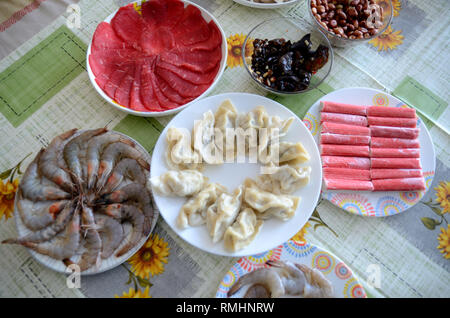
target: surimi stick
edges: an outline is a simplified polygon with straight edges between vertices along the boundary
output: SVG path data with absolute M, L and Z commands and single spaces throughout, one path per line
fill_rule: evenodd
M 370 174 L 370 170 L 364 169 L 358 169 L 340 168 L 336 168 L 324 167 L 323 170 L 324 175 L 326 178 L 335 179 L 340 179 L 363 180 L 371 180 Z
M 426 189 L 424 180 L 423 176 L 418 178 L 411 178 L 389 179 L 382 179 L 372 180 L 374 191 L 418 191 Z
M 370 136 L 351 135 L 344 135 L 336 134 L 324 133 L 319 135 L 320 141 L 320 143 L 327 144 L 335 144 L 356 145 L 369 145 L 370 143 Z
M 398 168 L 405 169 L 422 169 L 421 165 L 420 160 L 419 158 L 371 158 L 371 169 L 377 168 L 390 169 Z
M 369 146 L 346 145 L 320 144 L 321 155 L 332 155 L 341 156 L 362 157 L 369 157 L 370 155 L 370 151 Z
M 373 185 L 371 181 L 355 180 L 344 179 L 328 178 L 324 177 L 323 182 L 325 190 L 348 190 L 369 191 L 373 191 Z
M 376 106 L 370 106 L 368 107 L 367 108 L 367 116 L 387 117 L 408 118 L 416 118 L 416 113 L 415 109 L 411 108 L 396 107 Z
M 396 138 L 415 139 L 418 137 L 419 133 L 419 129 L 417 128 L 391 127 L 379 126 L 370 126 L 370 133 L 372 137 L 385 137 Z
M 374 148 L 420 148 L 420 144 L 418 139 L 411 139 L 393 138 L 375 137 L 371 137 L 371 147 Z
M 419 158 L 420 156 L 420 149 L 418 148 L 371 148 L 370 151 L 370 156 L 373 158 Z
M 363 116 L 347 114 L 321 112 L 321 123 L 324 122 L 330 122 L 346 124 L 353 125 L 364 126 L 364 127 L 368 126 L 368 122 L 367 117 Z
M 370 160 L 369 158 L 359 157 L 354 157 L 332 156 L 321 156 L 323 168 L 324 167 L 346 168 L 361 169 L 369 169 L 370 167 Z
M 366 112 L 367 106 L 355 105 L 340 103 L 328 101 L 321 101 L 320 104 L 320 109 L 323 113 L 324 112 L 347 114 L 365 116 L 366 116 Z
M 377 117 L 369 116 L 368 119 L 368 125 L 373 126 L 385 126 L 400 127 L 415 128 L 417 124 L 417 119 L 415 118 L 407 118 L 385 117 Z
M 321 133 L 329 133 L 347 135 L 353 135 L 370 136 L 370 128 L 366 127 L 351 125 L 335 123 L 327 122 L 323 122 L 321 126 Z
M 423 177 L 422 170 L 418 169 L 371 169 L 370 172 L 371 179 L 391 179 L 404 178 Z

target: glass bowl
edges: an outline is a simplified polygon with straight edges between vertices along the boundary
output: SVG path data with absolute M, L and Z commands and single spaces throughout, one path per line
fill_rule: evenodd
M 315 17 L 312 11 L 311 4 L 312 0 L 308 0 L 308 10 L 310 18 L 312 21 L 313 25 L 327 36 L 333 46 L 338 47 L 347 47 L 356 45 L 367 42 L 381 35 L 388 27 L 392 21 L 393 15 L 393 8 L 391 0 L 374 0 L 374 2 L 382 7 L 383 11 L 382 15 L 383 19 L 382 21 L 382 25 L 377 33 L 369 37 L 360 39 L 352 39 L 339 36 L 325 28 Z M 328 0 L 328 3 L 335 2 L 340 2 L 335 0 Z
M 289 95 L 298 94 L 310 91 L 320 85 L 330 73 L 333 62 L 333 50 L 327 37 L 321 32 L 315 29 L 311 29 L 306 31 L 299 26 L 301 22 L 295 19 L 286 17 L 280 17 L 263 21 L 252 29 L 248 34 L 244 42 L 242 49 L 242 57 L 244 66 L 247 71 L 257 86 L 269 92 L 279 95 Z M 258 80 L 257 75 L 251 68 L 251 63 L 253 48 L 253 41 L 256 39 L 266 39 L 270 40 L 283 38 L 287 41 L 289 40 L 293 43 L 298 41 L 307 34 L 311 34 L 310 40 L 312 44 L 312 50 L 315 50 L 320 44 L 328 48 L 328 61 L 317 72 L 312 74 L 309 86 L 303 90 L 293 91 L 283 91 L 275 89 L 265 84 Z

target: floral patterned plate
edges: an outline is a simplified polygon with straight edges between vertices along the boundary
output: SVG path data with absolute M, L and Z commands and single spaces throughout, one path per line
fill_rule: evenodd
M 239 278 L 245 274 L 262 267 L 268 267 L 264 264 L 269 260 L 276 260 L 289 261 L 303 264 L 309 267 L 318 269 L 332 283 L 334 290 L 334 296 L 338 298 L 366 298 L 367 296 L 363 287 L 355 277 L 349 267 L 334 255 L 314 245 L 304 242 L 290 240 L 270 251 L 252 256 L 244 257 L 238 260 L 231 268 L 222 280 L 216 293 L 216 298 L 226 298 L 228 291 Z M 245 288 L 243 288 L 235 294 L 234 297 L 242 297 L 245 293 Z
M 431 137 L 426 126 L 419 118 L 417 125 L 420 129 L 419 139 L 421 147 L 420 152 L 421 162 L 426 185 L 426 191 L 420 191 L 398 192 L 393 191 L 389 192 L 341 191 L 330 191 L 322 192 L 322 196 L 335 205 L 351 213 L 364 216 L 381 217 L 393 215 L 403 212 L 410 208 L 420 201 L 431 186 L 435 171 L 435 165 L 436 161 L 434 147 Z M 304 117 L 303 121 L 311 132 L 317 144 L 319 137 L 320 115 L 319 110 L 320 100 L 325 100 L 352 104 L 384 106 L 389 107 L 407 107 L 407 105 L 395 97 L 378 90 L 367 88 L 358 88 L 356 87 L 337 90 L 324 96 L 314 103 Z

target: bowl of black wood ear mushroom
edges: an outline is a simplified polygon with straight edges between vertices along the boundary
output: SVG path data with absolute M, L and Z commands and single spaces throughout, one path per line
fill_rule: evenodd
M 319 86 L 330 73 L 333 60 L 333 52 L 330 42 L 324 34 L 316 30 L 306 31 L 299 21 L 292 18 L 282 17 L 264 21 L 252 29 L 244 41 L 242 53 L 245 67 L 256 85 L 269 92 L 280 95 L 300 94 L 311 90 Z
M 316 28 L 325 34 L 328 38 L 333 46 L 340 47 L 344 47 L 351 46 L 366 42 L 381 35 L 388 27 L 392 21 L 393 13 L 392 4 L 391 0 L 308 0 L 308 6 L 311 19 Z

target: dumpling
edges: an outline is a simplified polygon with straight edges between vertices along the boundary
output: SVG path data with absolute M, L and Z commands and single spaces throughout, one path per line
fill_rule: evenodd
M 257 129 L 265 127 L 269 120 L 269 116 L 267 112 L 263 106 L 258 106 L 249 112 L 245 113 L 239 113 L 237 117 L 237 121 L 236 122 L 237 126 L 245 130 L 249 128 L 253 128 Z
M 216 202 L 208 208 L 206 216 L 206 225 L 213 242 L 213 243 L 217 243 L 223 238 L 224 234 L 227 229 L 235 220 L 240 210 L 242 201 L 243 191 L 243 187 L 241 184 L 231 195 L 227 193 L 222 193 Z
M 263 222 L 262 220 L 258 220 L 256 215 L 254 211 L 250 208 L 244 208 L 239 214 L 235 222 L 225 231 L 224 238 L 224 244 L 227 249 L 234 252 L 243 248 L 250 244 L 254 239 L 259 232 Z
M 245 182 L 245 189 L 244 202 L 247 204 L 257 212 L 258 218 L 266 219 L 271 217 L 275 217 L 285 221 L 290 219 L 294 216 L 300 200 L 299 197 L 288 195 L 278 195 L 259 189 L 255 182 L 248 178 Z
M 215 114 L 215 123 L 214 125 L 216 129 L 215 134 L 216 145 L 217 145 L 224 155 L 225 161 L 229 162 L 235 159 L 235 133 L 234 128 L 236 128 L 236 119 L 238 114 L 236 109 L 229 99 L 227 99 L 220 105 Z M 222 139 L 222 142 L 216 142 L 220 139 Z M 220 136 L 218 135 L 220 130 Z
M 257 177 L 256 182 L 259 188 L 265 191 L 274 193 L 275 194 L 289 194 L 305 186 L 309 183 L 311 171 L 311 166 L 304 167 L 296 166 L 298 167 L 293 167 L 289 165 L 278 166 L 270 165 L 264 169 L 266 173 L 261 175 Z
M 290 165 L 294 165 L 307 162 L 311 159 L 309 154 L 301 142 L 294 143 L 290 142 L 280 142 L 278 146 L 279 157 L 278 164 L 281 165 L 289 164 Z
M 211 110 L 209 110 L 203 114 L 203 120 L 196 120 L 194 124 L 193 136 L 194 140 L 194 148 L 201 156 L 204 161 L 209 164 L 223 164 L 223 154 L 221 150 L 223 148 L 222 144 L 222 139 L 215 140 L 215 119 L 214 115 Z
M 202 225 L 206 223 L 206 212 L 208 208 L 213 204 L 222 193 L 226 192 L 226 188 L 221 185 L 217 183 L 213 183 L 208 185 L 202 190 L 197 194 L 191 198 L 183 205 L 177 218 L 177 224 L 179 228 L 186 228 L 189 226 L 198 226 Z
M 180 128 L 170 127 L 167 131 L 166 136 L 166 140 L 168 144 L 166 152 L 166 161 L 170 169 L 177 170 L 190 169 L 194 169 L 198 170 L 202 168 L 201 159 L 200 155 L 192 149 L 190 134 L 188 130 L 184 128 Z
M 208 182 L 208 178 L 198 171 L 194 170 L 184 170 L 178 171 L 174 170 L 170 170 L 158 177 L 154 177 L 150 179 L 150 182 L 153 190 L 162 195 L 169 196 L 179 196 L 181 197 L 194 195 L 204 188 Z

